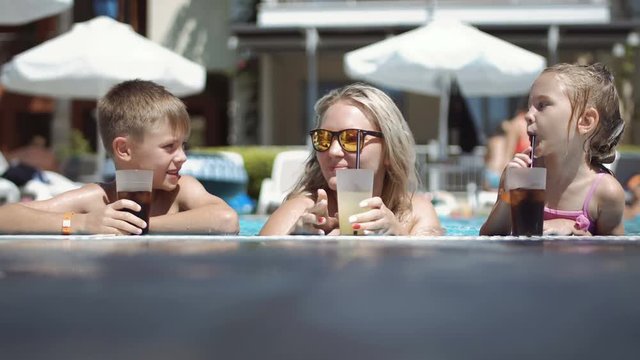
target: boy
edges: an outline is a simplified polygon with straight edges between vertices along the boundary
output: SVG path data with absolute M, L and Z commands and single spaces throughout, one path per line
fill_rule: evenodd
M 154 170 L 153 183 L 153 195 L 149 224 L 126 210 L 140 211 L 140 205 L 128 199 L 117 200 L 115 182 L 94 184 L 88 184 L 79 189 L 66 192 L 48 200 L 11 204 L 0 207 L 0 233 L 101 234 L 133 235 L 142 233 L 142 229 L 148 226 L 151 233 L 224 233 L 237 234 L 239 230 L 238 217 L 235 211 L 219 198 L 208 193 L 194 177 L 179 175 L 180 168 L 187 159 L 182 145 L 190 133 L 190 120 L 184 104 L 161 86 L 149 81 L 131 80 L 115 85 L 98 103 L 99 128 L 107 152 L 112 156 L 116 169 L 150 169 Z

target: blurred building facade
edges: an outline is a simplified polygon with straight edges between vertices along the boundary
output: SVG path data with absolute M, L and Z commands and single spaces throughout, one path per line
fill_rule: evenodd
M 307 132 L 312 123 L 312 104 L 329 89 L 352 82 L 343 71 L 343 56 L 347 52 L 413 29 L 435 18 L 454 18 L 471 24 L 488 33 L 546 57 L 549 64 L 560 62 L 604 62 L 627 81 L 621 87 L 636 88 L 628 85 L 640 84 L 636 69 L 640 69 L 637 52 L 637 37 L 640 30 L 640 3 L 632 0 L 460 0 L 417 1 L 334 0 L 261 0 L 255 6 L 255 21 L 233 24 L 230 44 L 235 48 L 238 59 L 233 84 L 231 141 L 238 144 L 305 144 Z M 418 144 L 426 144 L 437 138 L 438 98 L 386 89 L 392 95 L 412 128 Z M 467 99 L 480 129 L 491 129 L 500 121 L 510 116 L 519 98 L 477 98 Z M 629 132 L 627 141 L 640 143 L 639 125 L 633 133 Z M 450 139 L 454 145 L 461 130 L 453 126 Z M 628 104 L 633 104 L 633 97 L 640 97 L 630 89 L 626 94 Z M 627 106 L 627 114 L 633 114 L 633 106 Z
M 76 2 L 69 12 L 18 26 L 0 26 L 0 63 L 7 62 L 15 55 L 66 31 L 76 22 L 88 20 L 97 15 L 107 15 L 129 24 L 142 35 L 206 67 L 208 72 L 206 89 L 202 94 L 184 98 L 193 120 L 192 144 L 206 146 L 232 144 L 299 145 L 307 141 L 306 133 L 312 121 L 312 104 L 328 90 L 355 81 L 347 77 L 343 69 L 343 56 L 347 52 L 415 28 L 436 17 L 448 17 L 463 20 L 488 33 L 546 57 L 549 62 L 601 61 L 609 65 L 623 82 L 620 87 L 625 99 L 625 119 L 637 119 L 640 112 L 640 91 L 632 91 L 640 81 L 640 61 L 637 48 L 640 41 L 640 3 L 631 0 L 305 0 L 94 0 Z M 56 99 L 26 96 L 3 91 L 0 87 L 0 150 L 6 152 L 26 144 L 36 135 L 43 136 L 50 143 L 54 135 L 54 114 L 60 102 Z M 385 88 L 397 103 L 413 130 L 418 144 L 426 144 L 436 138 L 439 99 Z M 513 98 L 478 98 L 467 100 L 480 129 L 492 129 L 494 124 L 509 116 L 517 101 Z M 69 107 L 71 127 L 77 129 L 91 141 L 95 138 L 94 101 L 71 101 Z M 640 144 L 640 126 L 632 126 L 625 141 Z M 456 144 L 457 124 L 451 124 L 452 143 Z

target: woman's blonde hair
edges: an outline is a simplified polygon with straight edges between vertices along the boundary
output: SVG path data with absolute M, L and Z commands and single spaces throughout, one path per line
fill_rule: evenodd
M 554 73 L 564 85 L 564 90 L 571 103 L 571 120 L 576 119 L 583 115 L 587 108 L 591 107 L 595 108 L 599 115 L 599 122 L 597 128 L 589 137 L 585 143 L 585 151 L 592 166 L 607 171 L 603 164 L 610 163 L 615 159 L 615 149 L 622 136 L 625 125 L 620 113 L 619 97 L 615 85 L 613 76 L 605 66 L 599 63 L 590 65 L 558 64 L 545 69 L 542 73 Z M 573 121 L 570 121 L 568 131 L 570 131 Z
M 328 108 L 340 101 L 354 106 L 361 110 L 370 122 L 384 134 L 384 153 L 386 167 L 381 198 L 386 206 L 401 220 L 411 212 L 411 199 L 419 184 L 415 163 L 415 142 L 410 128 L 392 99 L 382 91 L 372 86 L 360 83 L 356 83 L 330 91 L 315 103 L 316 123 L 316 128 L 320 126 Z M 287 198 L 302 194 L 316 198 L 318 188 L 328 190 L 328 185 L 322 173 L 314 150 L 307 162 L 304 174 Z
M 168 120 L 174 131 L 188 135 L 190 131 L 190 119 L 184 103 L 162 86 L 150 81 L 136 79 L 122 82 L 112 87 L 109 91 L 98 103 L 98 124 L 105 148 L 109 154 L 113 154 L 112 143 L 117 136 L 130 136 L 141 140 L 145 132 L 163 120 Z

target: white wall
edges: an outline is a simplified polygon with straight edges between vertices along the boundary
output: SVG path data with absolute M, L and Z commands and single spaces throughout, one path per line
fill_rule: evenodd
M 228 72 L 234 64 L 235 53 L 228 49 L 227 42 L 230 33 L 229 22 L 230 0 L 149 0 L 148 5 L 148 23 L 147 36 L 152 40 L 206 67 L 208 71 L 217 72 Z

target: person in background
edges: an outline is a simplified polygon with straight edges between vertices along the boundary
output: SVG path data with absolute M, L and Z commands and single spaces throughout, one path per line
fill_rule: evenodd
M 57 158 L 51 149 L 47 147 L 46 140 L 42 135 L 35 135 L 27 145 L 16 149 L 8 153 L 7 158 L 11 163 L 22 163 L 42 171 L 42 170 L 55 171 L 55 172 L 59 171 Z
M 486 147 L 484 177 L 483 189 L 487 190 L 497 190 L 499 186 L 501 173 L 514 155 L 515 154 L 523 151 L 530 146 L 525 115 L 527 111 L 526 102 L 522 101 L 512 118 L 502 121 L 497 128 L 493 135 L 488 138 Z
M 397 235 L 440 235 L 442 231 L 438 218 L 432 205 L 426 196 L 416 194 L 418 180 L 415 164 L 415 152 L 413 135 L 398 108 L 386 94 L 377 88 L 363 84 L 354 84 L 330 91 L 315 104 L 317 128 L 310 133 L 314 150 L 306 165 L 303 175 L 284 202 L 270 217 L 261 230 L 260 235 L 308 234 L 335 235 L 340 234 L 337 213 L 336 168 L 355 168 L 357 136 L 361 132 L 361 168 L 374 169 L 373 197 L 361 203 L 362 212 L 349 218 L 353 230 L 363 230 L 364 234 Z
M 485 166 L 483 172 L 483 188 L 489 191 L 498 189 L 500 180 L 500 176 L 506 165 L 510 159 L 506 149 L 506 134 L 504 129 L 505 121 L 502 121 L 497 127 L 493 134 L 487 138 L 485 158 L 484 157 Z
M 557 64 L 544 70 L 532 85 L 529 97 L 529 109 L 525 117 L 529 134 L 536 136 L 534 157 L 539 165 L 546 167 L 547 171 L 543 232 L 547 234 L 570 235 L 623 235 L 624 192 L 620 184 L 603 165 L 614 160 L 616 147 L 624 131 L 624 122 L 621 118 L 618 94 L 611 74 L 602 64 L 584 65 Z M 505 196 L 503 171 L 496 203 L 480 231 L 480 235 L 509 235 L 511 231 L 510 208 Z M 524 168 L 531 165 L 531 145 L 522 152 L 516 154 L 507 166 Z
M 625 207 L 625 219 L 632 219 L 640 215 L 640 174 L 636 174 L 629 179 L 627 183 L 627 188 L 631 195 L 630 203 Z
M 222 199 L 208 193 L 194 177 L 180 175 L 180 168 L 187 159 L 183 146 L 190 132 L 190 119 L 183 103 L 163 87 L 149 81 L 133 80 L 123 82 L 113 87 L 98 103 L 99 128 L 106 150 L 113 158 L 116 169 L 154 169 L 150 224 L 126 210 L 140 211 L 140 205 L 128 199 L 117 199 L 115 183 L 94 183 L 66 192 L 47 200 L 3 205 L 0 209 L 0 233 L 101 234 L 114 234 L 121 235 L 140 234 L 143 228 L 149 227 L 149 233 L 237 233 L 239 229 L 238 216 Z

